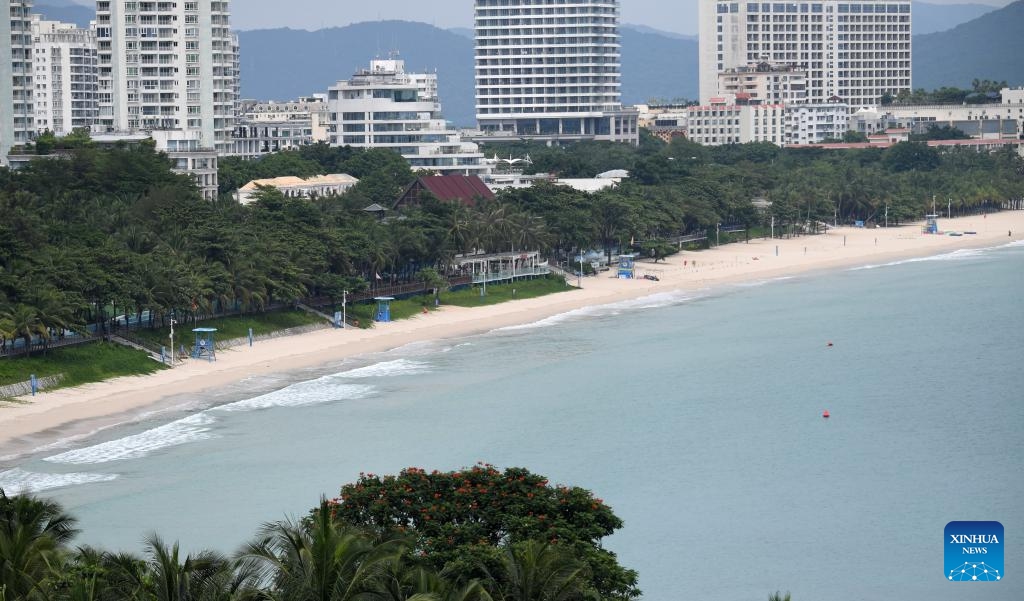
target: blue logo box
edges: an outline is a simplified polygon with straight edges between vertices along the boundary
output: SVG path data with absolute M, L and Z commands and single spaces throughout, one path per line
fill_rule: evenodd
M 945 576 L 947 580 L 957 582 L 994 582 L 1002 580 L 1004 576 L 1004 529 L 1001 523 L 993 521 L 955 521 L 947 524 L 944 533 L 944 560 Z

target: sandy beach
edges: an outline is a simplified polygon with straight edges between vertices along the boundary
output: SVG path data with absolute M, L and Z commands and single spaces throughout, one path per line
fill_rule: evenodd
M 214 390 L 255 375 L 286 372 L 326 364 L 359 355 L 389 350 L 420 341 L 462 337 L 512 325 L 528 323 L 583 307 L 612 303 L 670 291 L 695 289 L 802 274 L 808 272 L 888 262 L 970 248 L 998 246 L 1024 238 L 1024 212 L 1019 211 L 939 221 L 943 231 L 974 231 L 974 236 L 922 235 L 920 225 L 883 229 L 837 228 L 823 235 L 777 240 L 758 239 L 697 252 L 684 252 L 662 262 L 638 261 L 636 280 L 617 280 L 607 272 L 583 279 L 581 290 L 571 286 L 565 293 L 477 308 L 448 307 L 410 319 L 376 326 L 371 330 L 333 329 L 259 342 L 254 347 L 239 347 L 219 353 L 217 362 L 194 361 L 150 376 L 122 378 L 22 399 L 23 403 L 0 405 L 0 458 L 26 453 L 57 439 L 83 433 L 158 404 L 169 397 Z M 643 275 L 657 276 L 658 281 L 643 279 Z

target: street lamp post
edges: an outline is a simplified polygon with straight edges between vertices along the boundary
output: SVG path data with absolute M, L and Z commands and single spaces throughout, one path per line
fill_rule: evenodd
M 720 244 L 720 223 L 716 223 L 716 247 L 721 245 Z
M 343 330 L 347 328 L 347 295 L 348 291 L 343 289 L 343 304 L 342 302 L 343 309 L 342 314 L 343 312 L 343 317 L 341 326 Z
M 951 197 L 947 197 L 947 218 L 951 220 Z
M 170 318 L 170 351 L 171 365 L 174 366 L 174 326 L 177 322 L 174 318 Z
M 578 288 L 582 288 L 583 261 L 582 248 L 579 255 L 580 262 L 580 266 L 578 274 Z

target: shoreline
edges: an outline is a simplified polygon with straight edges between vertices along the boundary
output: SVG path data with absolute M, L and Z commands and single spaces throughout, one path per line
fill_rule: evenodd
M 511 326 L 524 325 L 586 307 L 606 305 L 664 293 L 739 284 L 938 255 L 958 250 L 996 247 L 1024 239 L 1024 211 L 1009 211 L 939 221 L 945 231 L 977 231 L 975 236 L 922 235 L 919 223 L 885 229 L 839 228 L 822 235 L 783 239 L 757 239 L 694 252 L 683 252 L 657 264 L 647 261 L 636 262 L 637 280 L 618 280 L 606 273 L 583 279 L 583 289 L 575 289 L 575 282 L 563 293 L 475 308 L 444 306 L 430 314 L 381 325 L 368 330 L 328 329 L 220 351 L 217 363 L 193 362 L 148 376 L 125 377 L 20 399 L 26 403 L 0 407 L 0 461 L 8 463 L 59 441 L 89 438 L 104 429 L 131 421 L 176 399 L 211 392 L 250 378 L 325 366 L 348 359 L 388 351 L 419 342 L 463 338 Z M 657 275 L 659 282 L 642 279 L 644 274 Z

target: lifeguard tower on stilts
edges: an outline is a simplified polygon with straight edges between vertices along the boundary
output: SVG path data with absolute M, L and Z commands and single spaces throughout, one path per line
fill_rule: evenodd
M 191 356 L 194 359 L 206 360 L 210 362 L 216 361 L 215 335 L 217 328 L 197 328 L 192 330 L 195 336 L 195 341 Z
M 927 214 L 926 217 L 926 222 L 923 228 L 923 234 L 939 234 L 938 223 L 937 224 L 938 214 Z

